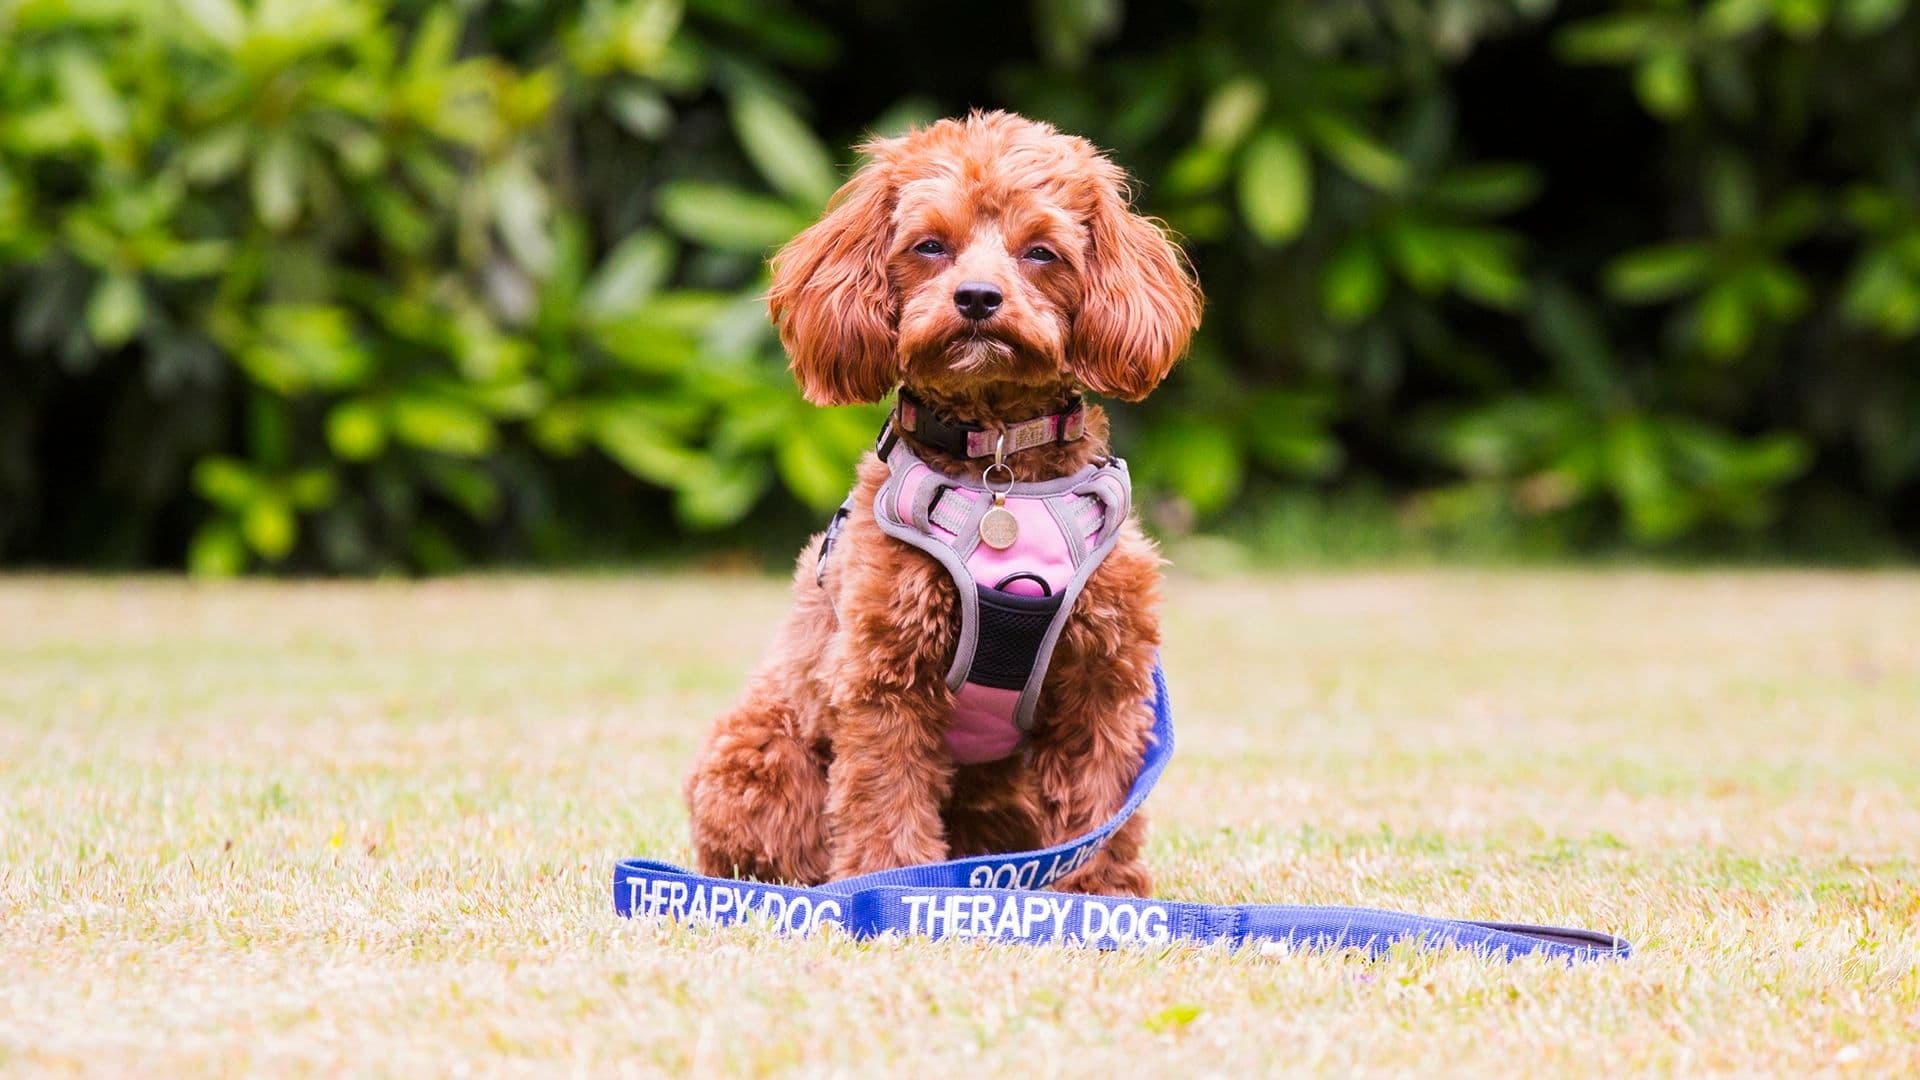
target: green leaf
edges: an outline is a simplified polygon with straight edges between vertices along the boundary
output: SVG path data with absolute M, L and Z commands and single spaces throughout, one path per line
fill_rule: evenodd
M 503 241 L 521 267 L 536 278 L 544 278 L 552 268 L 555 255 L 555 244 L 549 229 L 551 209 L 547 187 L 524 158 L 517 157 L 498 169 L 493 177 L 492 190 L 496 221 Z
M 1218 188 L 1226 179 L 1233 163 L 1230 151 L 1205 144 L 1196 144 L 1181 152 L 1168 167 L 1163 182 L 1166 192 L 1175 196 L 1192 196 L 1206 194 Z
M 606 103 L 619 125 L 638 138 L 652 140 L 663 138 L 673 127 L 674 114 L 663 96 L 648 90 L 632 87 L 623 87 L 612 91 Z
M 270 562 L 277 562 L 290 553 L 297 537 L 297 525 L 291 508 L 278 497 L 260 497 L 248 504 L 241 514 L 241 533 L 252 550 Z
M 1290 474 L 1313 478 L 1329 477 L 1344 459 L 1341 447 L 1327 429 L 1328 401 L 1319 397 L 1272 391 L 1253 398 L 1239 427 L 1239 436 L 1249 450 L 1262 464 Z
M 214 185 L 235 174 L 245 162 L 252 131 L 244 122 L 230 122 L 205 132 L 187 143 L 178 158 L 188 178 L 198 185 Z
M 1694 515 L 1686 499 L 1673 488 L 1660 448 L 1656 423 L 1643 417 L 1631 417 L 1615 423 L 1607 432 L 1606 455 L 1609 484 L 1627 512 L 1629 528 L 1640 539 L 1655 541 L 1669 539 L 1684 531 L 1692 522 Z
M 327 417 L 326 430 L 329 445 L 337 456 L 348 461 L 366 461 L 378 456 L 385 449 L 387 432 L 382 412 L 375 404 L 364 400 L 351 400 L 340 403 L 331 410 Z
M 1033 7 L 1037 35 L 1049 60 L 1061 68 L 1079 68 L 1095 43 L 1108 37 L 1117 30 L 1120 19 L 1121 0 L 1037 0 Z
M 420 208 L 402 192 L 378 186 L 367 194 L 366 210 L 381 238 L 399 252 L 416 255 L 425 251 L 432 242 L 437 226 L 430 213 Z
M 1861 185 L 1848 190 L 1844 199 L 1845 215 L 1863 230 L 1880 231 L 1895 227 L 1905 216 L 1906 210 L 1900 197 L 1885 189 Z
M 1196 417 L 1177 417 L 1150 428 L 1142 454 L 1153 462 L 1150 475 L 1187 500 L 1198 514 L 1209 514 L 1226 506 L 1239 491 L 1244 481 L 1244 459 L 1229 429 Z
M 489 417 L 482 411 L 464 402 L 438 394 L 402 393 L 391 402 L 390 415 L 394 435 L 403 442 L 424 449 L 461 457 L 481 457 L 492 450 L 496 440 L 496 431 Z
M 488 521 L 495 518 L 501 504 L 501 492 L 498 484 L 493 477 L 483 466 L 440 459 L 427 463 L 424 472 L 433 487 L 466 512 L 475 521 Z
M 1666 467 L 1661 458 L 1654 424 L 1645 418 L 1636 416 L 1624 419 L 1609 428 L 1607 440 L 1608 472 L 1610 483 L 1624 497 L 1629 500 L 1654 497 L 1670 487 Z
M 800 427 L 788 432 L 786 437 L 775 445 L 775 463 L 784 484 L 795 496 L 816 509 L 829 509 L 841 503 L 852 476 L 852 461 L 842 456 L 832 444 L 807 427 Z
M 297 471 L 287 478 L 286 487 L 287 497 L 296 509 L 311 511 L 325 508 L 333 502 L 337 491 L 334 474 L 327 468 L 317 467 Z
M 88 303 L 85 318 L 89 335 L 101 349 L 111 349 L 125 344 L 139 327 L 144 314 L 144 299 L 138 280 L 130 274 L 116 273 L 104 277 L 95 289 Z
M 676 327 L 664 325 L 657 306 L 650 305 L 631 315 L 602 321 L 591 329 L 593 340 L 605 352 L 625 366 L 639 372 L 654 375 L 672 375 L 685 371 L 700 359 L 700 346 L 695 338 Z
M 1442 432 L 1441 447 L 1445 456 L 1469 474 L 1485 477 L 1510 476 L 1533 469 L 1566 453 L 1569 445 L 1587 440 L 1592 424 L 1591 413 L 1575 403 L 1556 397 L 1515 395 L 1473 409 L 1449 421 Z
M 593 439 L 600 448 L 630 473 L 644 480 L 669 489 L 679 488 L 709 473 L 710 466 L 706 457 L 675 439 L 657 419 L 641 409 L 604 407 L 590 420 Z
M 1736 458 L 1735 465 L 1743 480 L 1770 486 L 1790 481 L 1802 475 L 1812 462 L 1813 452 L 1805 436 L 1791 433 L 1777 433 L 1748 441 Z
M 587 286 L 581 305 L 589 317 L 600 320 L 637 311 L 669 278 L 676 256 L 675 244 L 665 235 L 650 230 L 638 232 L 630 236 L 609 253 Z
M 1703 294 L 1695 309 L 1698 336 L 1703 350 L 1710 356 L 1722 359 L 1730 358 L 1744 352 L 1753 335 L 1753 319 L 1739 289 L 1732 283 L 1721 283 Z
M 162 278 L 180 280 L 217 275 L 226 270 L 230 263 L 232 248 L 228 242 L 217 240 L 157 245 L 150 264 L 152 274 Z
M 1527 295 L 1527 285 L 1511 252 L 1513 245 L 1501 243 L 1502 234 L 1489 235 L 1483 232 L 1458 231 L 1453 234 L 1450 249 L 1453 286 L 1463 295 L 1487 306 L 1503 310 L 1514 310 Z
M 1773 0 L 1773 9 L 1775 24 L 1787 37 L 1801 41 L 1809 40 L 1825 26 L 1832 0 Z
M 1259 134 L 1248 147 L 1241 164 L 1238 195 L 1242 212 L 1255 235 L 1270 244 L 1283 242 L 1297 235 L 1309 219 L 1312 193 L 1311 161 L 1304 146 L 1290 133 L 1276 129 L 1270 129 Z
M 61 97 L 79 118 L 96 141 L 107 142 L 117 139 L 125 133 L 128 121 L 126 104 L 93 57 L 79 48 L 67 48 L 58 55 L 57 74 Z
M 188 569 L 193 576 L 204 578 L 225 578 L 237 576 L 246 569 L 248 558 L 246 548 L 238 531 L 226 520 L 214 520 L 202 525 L 195 533 L 188 550 Z
M 1576 63 L 1621 63 L 1634 59 L 1648 48 L 1670 37 L 1673 27 L 1669 21 L 1655 15 L 1639 13 L 1625 13 L 1586 20 L 1561 31 L 1556 40 L 1557 49 L 1564 58 Z
M 1785 246 L 1798 242 L 1820 227 L 1827 216 L 1827 209 L 1822 199 L 1815 193 L 1802 189 L 1785 196 L 1765 214 L 1759 228 L 1759 234 L 1767 242 L 1775 246 Z
M 1704 28 L 1717 37 L 1728 38 L 1736 37 L 1757 29 L 1764 24 L 1773 13 L 1773 0 L 1715 0 L 1700 17 Z
M 1905 12 L 1908 6 L 1908 0 L 1842 0 L 1839 16 L 1840 26 L 1850 34 L 1857 37 L 1866 37 L 1885 29 L 1897 21 Z
M 1694 96 L 1693 80 L 1688 56 L 1681 47 L 1659 47 L 1648 53 L 1635 69 L 1634 78 L 1635 89 L 1644 106 L 1655 115 L 1665 119 L 1673 119 L 1686 115 L 1692 108 Z
M 445 8 L 430 8 L 415 29 L 406 62 L 406 74 L 409 79 L 417 81 L 428 81 L 445 72 L 451 63 L 458 44 L 460 21 L 455 13 Z
M 782 103 L 767 93 L 750 90 L 737 94 L 731 102 L 730 115 L 736 133 L 749 159 L 774 188 L 812 209 L 823 206 L 840 183 L 829 152 L 802 121 Z
M 256 213 L 262 223 L 275 232 L 283 231 L 294 223 L 300 213 L 300 187 L 304 165 L 300 148 L 293 134 L 284 129 L 268 135 L 254 158 L 251 176 L 251 191 Z
M 529 426 L 529 431 L 536 445 L 546 453 L 559 458 L 571 457 L 579 451 L 589 433 L 593 414 L 574 401 L 558 402 L 536 415 Z
M 442 574 L 454 572 L 467 564 L 467 558 L 458 544 L 441 529 L 429 521 L 418 521 L 407 531 L 407 549 L 409 557 L 418 568 L 429 574 Z
M 1887 312 L 1899 303 L 1900 297 L 1913 287 L 1895 252 L 1885 246 L 1867 249 L 1854 265 L 1843 294 L 1841 309 L 1846 318 L 1857 325 L 1866 326 L 1881 325 Z
M 771 481 L 771 471 L 757 458 L 719 464 L 705 477 L 698 482 L 679 488 L 675 498 L 675 511 L 682 522 L 695 529 L 714 529 L 733 524 L 744 518 L 765 492 Z
M 257 471 L 282 468 L 287 464 L 292 442 L 292 420 L 287 401 L 268 393 L 253 393 L 249 398 L 246 411 L 247 433 L 247 444 L 252 465 Z
M 1543 289 L 1533 307 L 1531 327 L 1534 339 L 1553 360 L 1555 369 L 1564 383 L 1589 401 L 1603 402 L 1615 393 L 1619 383 L 1607 337 L 1596 312 L 1578 295 L 1563 285 L 1550 284 Z
M 1394 193 L 1402 189 L 1406 180 L 1406 167 L 1403 160 L 1347 119 L 1336 114 L 1323 112 L 1312 116 L 1310 130 L 1318 146 L 1343 170 L 1356 179 L 1380 191 Z
M 1807 285 L 1797 272 L 1785 262 L 1769 260 L 1750 263 L 1738 280 L 1740 287 L 1757 313 L 1763 313 L 1781 321 L 1791 320 L 1804 312 L 1809 302 Z
M 1661 301 L 1693 291 L 1706 277 L 1712 265 L 1712 250 L 1702 243 L 1681 243 L 1635 250 L 1614 260 L 1605 271 L 1605 283 L 1609 294 L 1624 301 L 1641 303 Z
M 1448 172 L 1430 185 L 1427 193 L 1437 204 L 1480 216 L 1493 216 L 1511 212 L 1533 201 L 1542 186 L 1539 173 L 1529 166 L 1512 164 L 1490 164 L 1466 167 Z
M 253 338 L 237 350 L 236 359 L 257 383 L 283 394 L 297 394 L 310 388 L 339 389 L 358 385 L 373 369 L 373 359 L 356 339 L 350 314 L 344 309 L 330 305 L 270 304 L 257 309 L 258 329 Z
M 1385 295 L 1387 284 L 1386 272 L 1378 256 L 1363 237 L 1353 237 L 1328 262 L 1322 274 L 1321 305 L 1328 317 L 1336 323 L 1353 324 L 1368 318 L 1377 310 Z
M 192 26 L 212 40 L 231 50 L 242 41 L 246 31 L 246 16 L 233 0 L 178 0 L 180 9 Z
M 1754 223 L 1758 198 L 1751 171 L 1743 161 L 1731 154 L 1716 154 L 1709 161 L 1705 170 L 1704 196 L 1714 231 L 1721 234 L 1744 232 Z
M 1220 86 L 1206 104 L 1201 116 L 1199 138 L 1202 144 L 1221 150 L 1231 150 L 1243 140 L 1260 118 L 1265 108 L 1267 93 L 1265 86 L 1255 78 L 1241 76 L 1230 80 Z
M 1448 234 L 1438 229 L 1427 228 L 1410 221 L 1403 221 L 1386 234 L 1387 246 L 1404 279 L 1417 291 L 1427 294 L 1435 293 L 1446 284 L 1453 271 L 1454 257 Z
M 215 456 L 202 459 L 194 467 L 192 478 L 195 490 L 203 497 L 222 507 L 236 510 L 253 501 L 260 486 L 249 466 L 233 458 Z
M 724 250 L 758 254 L 791 238 L 809 223 L 809 219 L 783 203 L 724 185 L 693 181 L 677 181 L 664 186 L 658 198 L 659 211 L 670 227 L 689 239 Z

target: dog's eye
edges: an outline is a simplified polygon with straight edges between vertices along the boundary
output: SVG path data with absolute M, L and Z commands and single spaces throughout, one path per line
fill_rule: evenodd
M 1050 263 L 1056 260 L 1057 256 L 1052 250 L 1044 246 L 1036 246 L 1025 252 L 1025 258 L 1036 263 Z
M 929 239 L 917 244 L 913 250 L 918 253 L 925 256 L 934 257 L 946 254 L 947 250 L 946 246 L 939 241 Z

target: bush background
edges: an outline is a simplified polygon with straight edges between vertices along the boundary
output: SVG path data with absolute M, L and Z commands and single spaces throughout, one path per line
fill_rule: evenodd
M 1735 0 L 1604 5 L 1515 0 L 1140 3 L 1052 0 L 971 11 L 921 4 L 742 0 L 428 3 L 357 0 L 0 0 L 0 563 L 357 573 L 620 560 L 694 550 L 784 554 L 840 495 L 879 412 L 811 409 L 797 399 L 760 305 L 766 253 L 814 216 L 849 165 L 855 140 L 975 106 L 1012 108 L 1095 138 L 1140 178 L 1140 203 L 1184 235 L 1211 301 L 1192 360 L 1153 400 L 1117 419 L 1155 529 L 1210 537 L 1213 551 L 1295 562 L 1431 556 L 1902 559 L 1920 541 L 1920 19 L 1904 0 Z

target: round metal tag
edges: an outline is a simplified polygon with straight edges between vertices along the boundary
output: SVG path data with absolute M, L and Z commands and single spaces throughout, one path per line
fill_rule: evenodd
M 996 505 L 987 510 L 980 520 L 979 531 L 982 542 L 997 550 L 1006 550 L 1018 540 L 1019 524 L 1014 514 L 1003 506 Z

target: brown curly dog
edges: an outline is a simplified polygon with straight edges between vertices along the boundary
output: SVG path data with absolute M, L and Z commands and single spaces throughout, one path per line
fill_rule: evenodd
M 1092 573 L 1060 632 L 1022 751 L 998 761 L 957 765 L 946 741 L 956 698 L 946 681 L 959 627 L 955 579 L 932 556 L 880 531 L 872 504 L 890 469 L 872 453 L 859 466 L 849 514 L 818 581 L 819 537 L 799 558 L 792 611 L 738 703 L 715 723 L 684 786 L 701 872 L 809 884 L 904 865 L 1055 844 L 1083 833 L 1118 809 L 1139 767 L 1150 728 L 1160 557 L 1133 519 L 1126 520 L 1111 551 Z M 1130 212 L 1125 174 L 1087 141 L 1005 112 L 983 112 L 864 145 L 869 159 L 835 196 L 825 215 L 774 257 L 769 306 L 804 396 L 820 406 L 879 401 L 901 384 L 934 416 L 999 432 L 1018 422 L 1065 411 L 1083 389 L 1136 401 L 1150 392 L 1183 354 L 1200 318 L 1201 297 L 1183 255 L 1154 222 Z M 1145 821 L 1136 814 L 1099 854 L 1053 887 L 1089 893 L 1148 895 L 1152 880 L 1140 857 Z M 1083 438 L 1049 441 L 1006 457 L 1018 482 L 1058 479 L 1109 456 L 1107 418 L 1087 405 Z M 986 463 L 901 435 L 932 469 L 978 479 Z

